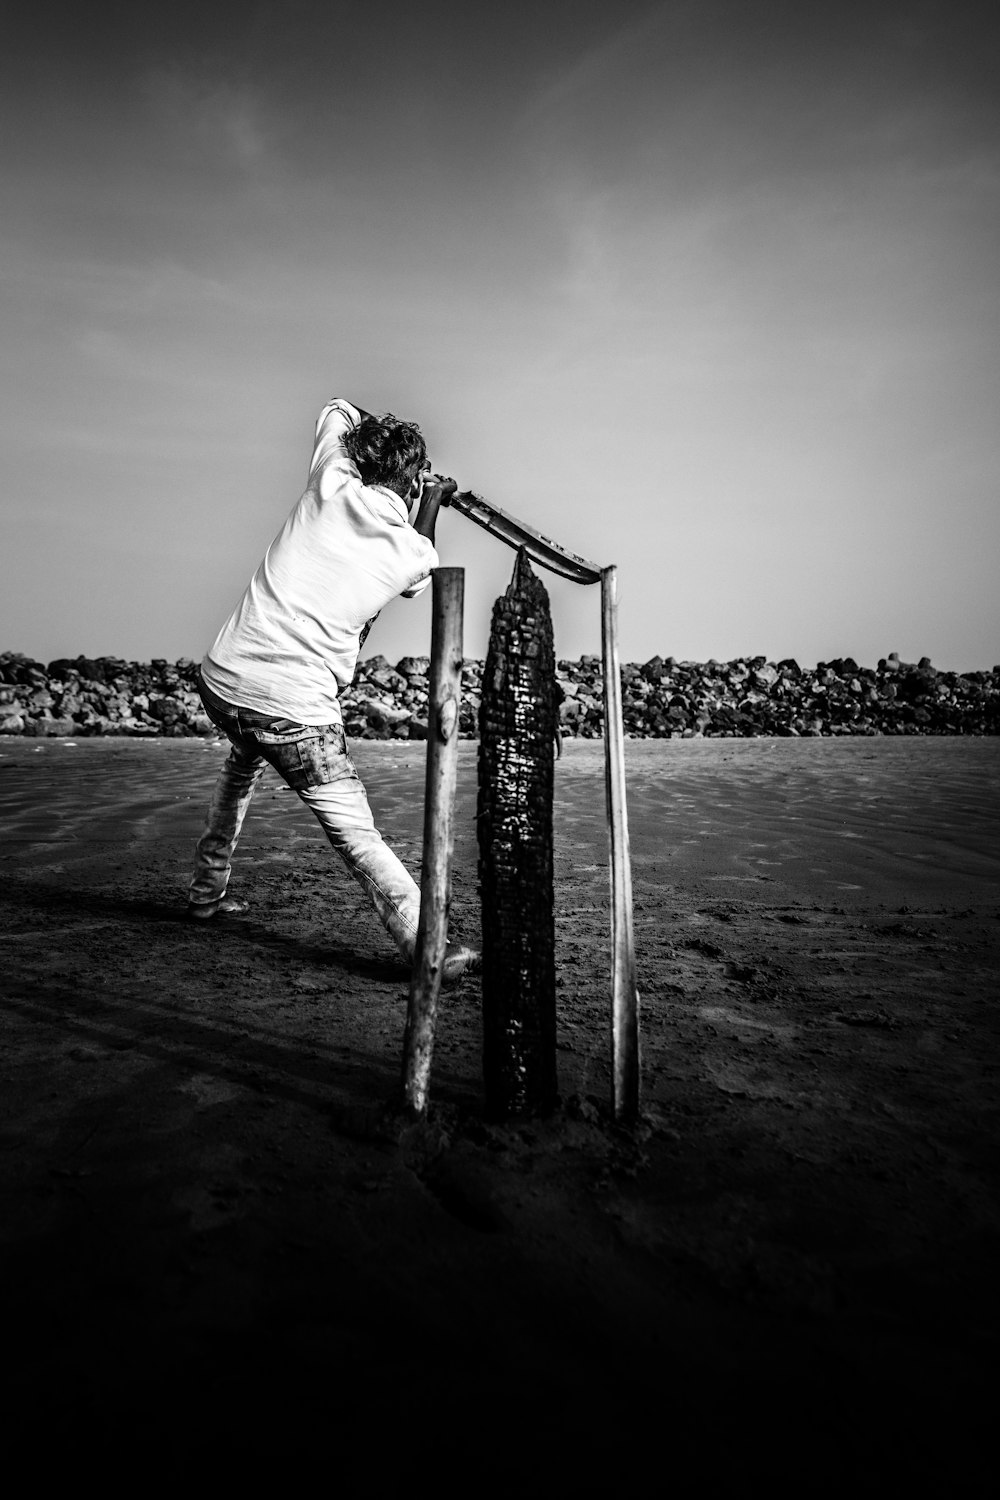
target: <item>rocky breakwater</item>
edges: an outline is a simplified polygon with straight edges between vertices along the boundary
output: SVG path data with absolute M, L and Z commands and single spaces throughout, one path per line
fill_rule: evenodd
M 937 671 L 927 658 L 906 664 L 893 652 L 872 670 L 846 657 L 803 669 L 792 658 L 773 663 L 760 656 L 698 663 L 657 656 L 643 664 L 622 666 L 622 693 L 625 734 L 634 737 L 689 737 L 820 736 L 898 734 L 1000 734 L 1000 669 L 959 673 Z M 560 711 L 563 733 L 597 736 L 602 732 L 602 682 L 600 658 L 586 656 L 578 662 L 560 661 L 559 669 L 564 698 Z
M 110 735 L 139 736 L 208 736 L 216 733 L 201 704 L 196 685 L 198 666 L 193 660 L 130 662 L 114 657 L 59 659 L 45 665 L 20 653 L 4 652 L 0 654 L 0 734 L 51 737 Z M 346 730 L 351 737 L 425 739 L 427 734 L 427 720 L 429 657 L 405 657 L 394 668 L 383 655 L 360 662 L 353 685 L 341 695 Z M 473 738 L 476 732 L 482 663 L 470 662 L 463 673 L 463 701 L 459 728 L 465 738 Z
M 655 656 L 645 663 L 622 666 L 624 731 L 631 737 L 722 737 L 911 734 L 1000 734 L 1000 671 L 938 672 L 927 658 L 906 664 L 894 652 L 869 669 L 846 657 L 803 669 L 792 659 L 772 663 L 760 656 L 699 663 Z M 196 689 L 197 664 L 189 659 L 135 663 L 112 657 L 61 659 L 44 665 L 18 653 L 0 652 L 0 734 L 42 736 L 149 735 L 214 735 Z M 342 696 L 345 727 L 350 738 L 426 739 L 429 657 L 409 655 L 393 665 L 382 655 L 360 662 L 354 683 Z M 596 655 L 558 662 L 561 732 L 568 737 L 599 738 L 603 727 L 601 659 Z M 461 736 L 475 738 L 484 663 L 466 659 L 462 677 Z
M 214 729 L 203 710 L 195 685 L 197 664 L 187 659 L 170 664 L 164 658 L 141 664 L 113 657 L 58 659 L 45 666 L 19 653 L 0 652 L 0 733 L 39 736 L 131 735 L 136 736 L 213 734 Z

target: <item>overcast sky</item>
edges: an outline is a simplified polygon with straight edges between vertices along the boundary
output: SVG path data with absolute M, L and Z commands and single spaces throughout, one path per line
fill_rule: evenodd
M 316 414 L 332 394 L 420 422 L 435 466 L 588 558 L 619 565 L 623 659 L 854 656 L 865 665 L 892 650 L 961 670 L 999 662 L 1000 122 L 991 8 L 961 0 L 814 5 L 805 0 L 556 0 L 255 3 L 30 5 L 5 3 L 0 86 L 0 507 L 0 647 L 34 655 L 202 656 L 303 486 Z M 485 655 L 491 602 L 508 581 L 514 555 L 448 512 L 437 535 L 443 563 L 466 566 L 466 654 Z M 551 580 L 558 655 L 600 650 L 598 591 Z M 429 649 L 429 606 L 399 600 L 385 611 L 365 650 L 397 657 Z

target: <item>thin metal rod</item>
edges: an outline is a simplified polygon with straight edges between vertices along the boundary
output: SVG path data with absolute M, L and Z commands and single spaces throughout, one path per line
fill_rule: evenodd
M 403 1048 L 403 1091 L 406 1106 L 418 1115 L 426 1114 L 438 999 L 447 944 L 451 865 L 454 839 L 454 808 L 457 773 L 459 714 L 463 652 L 464 569 L 439 567 L 432 575 L 432 627 L 421 905 Z
M 632 886 L 627 815 L 621 687 L 617 624 L 617 574 L 614 565 L 601 570 L 605 771 L 610 854 L 612 953 L 612 1104 L 616 1119 L 635 1119 L 639 1109 L 640 1075 L 638 997 L 633 933 Z

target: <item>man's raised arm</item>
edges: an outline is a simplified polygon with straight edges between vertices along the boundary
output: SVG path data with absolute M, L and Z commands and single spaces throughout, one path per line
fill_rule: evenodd
M 415 531 L 434 543 L 436 522 L 439 509 L 449 504 L 451 496 L 457 492 L 457 484 L 453 479 L 432 475 L 423 484 L 416 516 L 412 524 Z

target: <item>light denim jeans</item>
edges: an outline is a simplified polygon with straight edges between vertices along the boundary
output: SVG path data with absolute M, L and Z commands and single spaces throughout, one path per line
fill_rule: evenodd
M 230 739 L 232 749 L 221 770 L 209 808 L 205 830 L 197 844 L 195 872 L 188 892 L 191 905 L 215 907 L 226 893 L 231 871 L 231 860 L 247 810 L 268 762 L 315 814 L 331 844 L 371 902 L 378 917 L 404 957 L 411 962 L 415 948 L 421 895 L 417 884 L 377 831 L 364 788 L 348 752 L 342 724 L 305 726 L 226 703 L 199 680 L 199 688 L 208 718 Z

